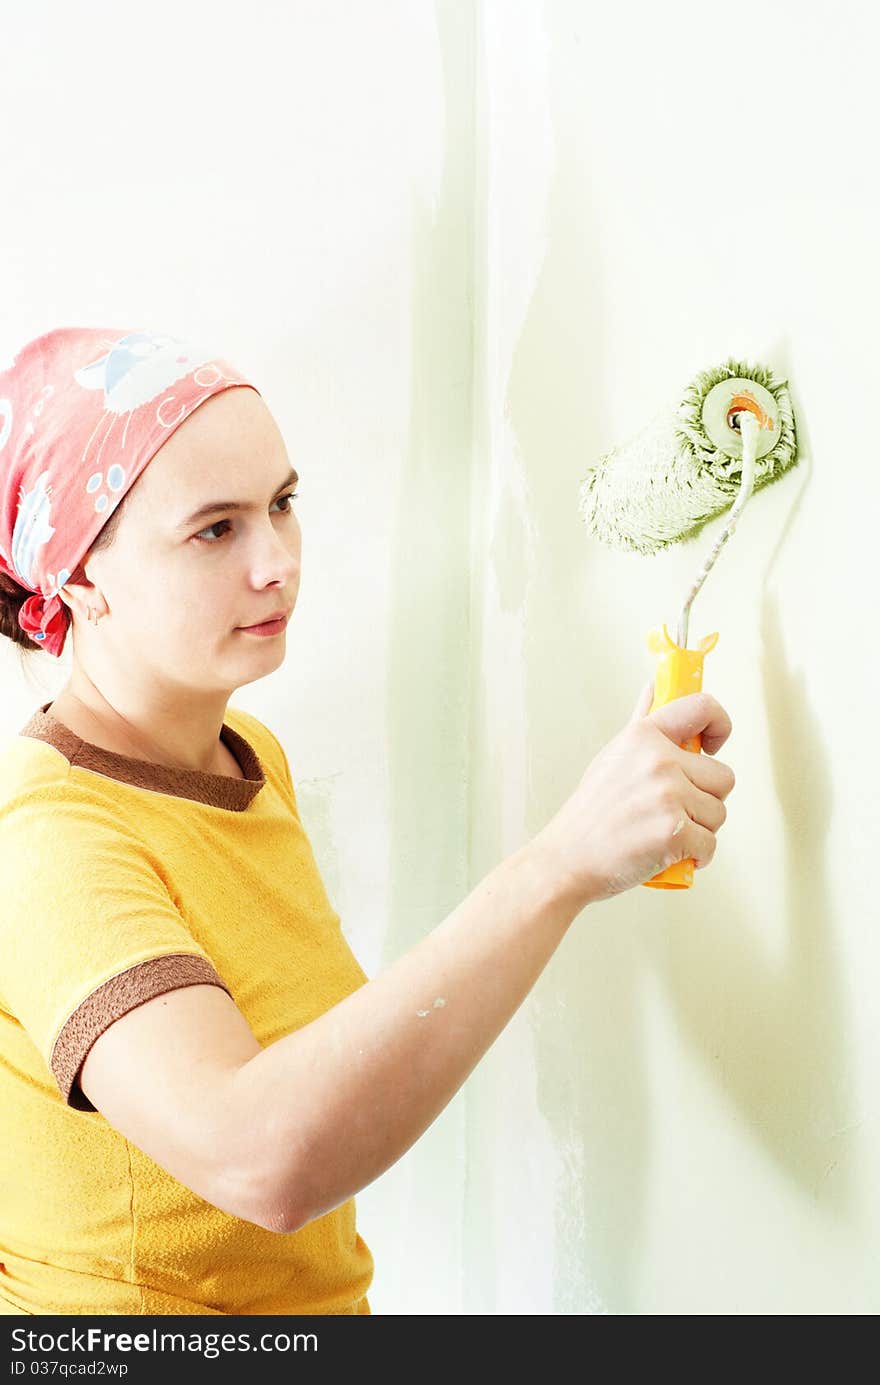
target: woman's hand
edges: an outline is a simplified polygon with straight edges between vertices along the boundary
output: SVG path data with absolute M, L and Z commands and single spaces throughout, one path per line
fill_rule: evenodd
M 733 725 L 725 710 L 708 692 L 694 693 L 672 701 L 650 713 L 654 683 L 647 683 L 628 722 L 591 762 L 575 791 L 530 844 L 543 858 L 561 892 L 568 895 L 581 907 L 628 890 L 682 859 L 694 858 L 697 870 L 706 867 L 714 856 L 717 832 L 726 820 L 725 800 L 736 784 L 731 767 L 711 758 L 729 737 Z M 679 744 L 700 733 L 705 754 L 684 750 Z

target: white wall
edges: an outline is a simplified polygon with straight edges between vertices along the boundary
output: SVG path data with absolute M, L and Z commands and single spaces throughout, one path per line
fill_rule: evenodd
M 876 364 L 878 206 L 871 131 L 878 118 L 870 12 L 849 0 L 823 15 L 785 0 L 718 10 L 694 3 L 593 5 L 566 0 L 390 0 L 152 6 L 149 18 L 37 1 L 19 12 L 1 58 L 0 119 L 6 130 L 28 110 L 24 136 L 7 143 L 0 239 L 5 291 L 0 352 L 60 322 L 142 323 L 213 341 L 261 382 L 300 475 L 304 578 L 283 668 L 236 695 L 283 739 L 326 886 L 362 965 L 373 975 L 442 919 L 490 867 L 543 825 L 630 710 L 651 667 L 644 634 L 674 615 L 718 528 L 651 559 L 602 550 L 579 522 L 576 487 L 588 461 L 638 429 L 700 370 L 734 353 L 763 360 L 791 381 L 804 458 L 784 481 L 756 495 L 694 604 L 691 633 L 722 632 L 705 677 L 735 722 L 724 757 L 738 774 L 715 860 L 688 892 L 632 891 L 582 914 L 525 1004 L 449 1107 L 406 1158 L 358 1197 L 360 1230 L 375 1254 L 374 1313 L 858 1313 L 880 1307 L 877 1090 L 880 939 L 867 862 L 879 829 L 874 535 L 880 490 L 872 433 Z M 44 655 L 36 687 L 2 651 L 2 731 L 12 735 L 67 675 Z
M 259 382 L 301 477 L 297 510 L 303 528 L 303 580 L 282 669 L 231 699 L 262 717 L 284 743 L 298 787 L 299 803 L 331 898 L 360 962 L 371 975 L 437 924 L 467 892 L 468 491 L 470 482 L 473 11 L 469 5 L 406 0 L 298 0 L 294 3 L 158 2 L 142 13 L 105 2 L 82 8 L 39 0 L 17 9 L 0 54 L 0 127 L 20 133 L 5 143 L 0 248 L 4 294 L 0 356 L 60 323 L 147 325 L 210 342 Z M 359 1201 L 359 1227 L 376 1258 L 373 1311 L 456 1311 L 459 1302 L 463 1103 L 457 1099 L 417 1147 Z M 70 661 L 36 653 L 23 677 L 16 649 L 0 640 L 0 734 L 11 735 L 65 682 Z

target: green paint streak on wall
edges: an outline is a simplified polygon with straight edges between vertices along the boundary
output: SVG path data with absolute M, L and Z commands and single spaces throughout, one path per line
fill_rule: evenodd
M 436 6 L 446 108 L 446 136 L 443 174 L 434 213 L 416 196 L 413 203 L 412 334 L 411 406 L 408 443 L 395 504 L 387 709 L 390 794 L 390 898 L 384 962 L 391 962 L 428 933 L 464 897 L 467 875 L 467 766 L 469 654 L 469 571 L 468 528 L 471 445 L 472 132 L 470 16 L 452 3 Z
M 467 895 L 468 835 L 467 780 L 470 660 L 469 613 L 470 582 L 469 539 L 472 381 L 473 89 L 472 15 L 453 0 L 439 0 L 435 8 L 445 106 L 445 140 L 442 179 L 432 208 L 414 194 L 412 212 L 411 402 L 407 451 L 401 466 L 393 526 L 387 700 L 389 795 L 388 918 L 381 966 L 389 965 L 428 935 Z M 434 1216 L 433 1260 L 457 1290 L 461 1281 L 461 1228 L 450 1219 L 450 1208 L 432 1204 L 429 1190 L 439 1181 L 450 1197 L 455 1196 L 449 1170 L 460 1172 L 462 1106 L 451 1104 L 407 1156 L 423 1202 L 421 1226 Z M 451 994 L 439 1016 L 454 1023 L 457 997 Z M 411 1272 L 417 1274 L 424 1248 L 413 1246 Z

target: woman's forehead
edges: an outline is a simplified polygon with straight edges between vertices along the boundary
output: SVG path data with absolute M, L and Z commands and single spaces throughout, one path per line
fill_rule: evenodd
M 262 398 L 253 389 L 231 388 L 208 399 L 174 431 L 141 476 L 143 499 L 171 506 L 182 515 L 198 505 L 229 490 L 230 496 L 240 491 L 260 493 L 282 467 L 287 468 L 287 454 L 281 434 Z

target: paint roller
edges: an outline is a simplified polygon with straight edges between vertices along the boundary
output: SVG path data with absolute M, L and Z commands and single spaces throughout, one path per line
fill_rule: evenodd
M 703 660 L 718 641 L 718 632 L 706 636 L 692 649 L 687 648 L 691 606 L 724 544 L 728 541 L 751 494 L 780 478 L 797 460 L 796 429 L 788 382 L 777 380 L 769 367 L 729 359 L 716 368 L 698 373 L 684 390 L 678 403 L 664 410 L 629 441 L 597 458 L 579 485 L 579 510 L 586 525 L 603 544 L 644 555 L 696 537 L 707 523 L 733 506 L 729 519 L 688 592 L 673 640 L 665 623 L 649 633 L 646 646 L 656 656 L 655 691 L 651 711 L 679 697 L 702 690 Z M 695 861 L 686 858 L 643 883 L 655 888 L 680 889 L 693 885 Z M 682 748 L 701 754 L 702 738 L 698 735 L 683 743 Z

